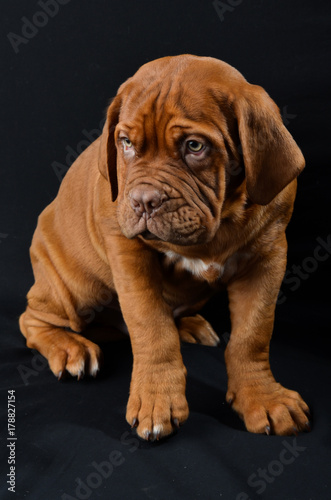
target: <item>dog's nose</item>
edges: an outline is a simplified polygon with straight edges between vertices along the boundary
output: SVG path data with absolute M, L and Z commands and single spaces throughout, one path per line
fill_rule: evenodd
M 130 196 L 130 200 L 131 206 L 136 213 L 140 216 L 146 214 L 149 216 L 158 208 L 161 206 L 164 200 L 164 196 L 155 188 L 149 185 L 144 185 L 136 187 L 131 191 Z

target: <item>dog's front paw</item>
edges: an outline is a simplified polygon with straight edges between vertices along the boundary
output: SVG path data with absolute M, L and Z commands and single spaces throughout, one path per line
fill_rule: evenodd
M 101 348 L 81 335 L 59 329 L 45 329 L 45 331 L 40 332 L 26 342 L 29 347 L 38 350 L 41 354 L 47 358 L 51 370 L 59 380 L 68 372 L 71 376 L 76 376 L 78 380 L 86 374 L 94 376 L 98 373 L 102 360 L 102 355 Z
M 248 431 L 255 433 L 261 433 L 281 435 L 289 435 L 296 434 L 301 431 L 309 431 L 310 427 L 308 406 L 297 392 L 285 388 L 274 381 L 264 385 L 248 386 L 243 385 L 236 391 L 229 389 L 226 396 L 227 401 L 243 420 Z
M 182 362 L 175 367 L 171 364 L 164 363 L 164 364 L 151 365 L 147 366 L 141 365 L 134 366 L 132 376 L 130 391 L 130 395 L 127 407 L 126 419 L 131 426 L 136 428 L 137 434 L 142 438 L 146 440 L 157 440 L 170 434 L 183 423 L 188 418 L 189 410 L 185 395 L 186 370 Z

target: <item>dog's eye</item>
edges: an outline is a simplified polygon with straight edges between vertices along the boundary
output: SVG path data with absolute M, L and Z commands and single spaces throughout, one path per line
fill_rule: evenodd
M 126 137 L 122 137 L 121 139 L 123 143 L 124 147 L 124 150 L 127 151 L 127 150 L 132 148 L 133 146 L 132 142 Z
M 204 144 L 198 141 L 194 140 L 189 140 L 186 144 L 188 151 L 192 153 L 198 153 L 202 151 L 204 147 Z

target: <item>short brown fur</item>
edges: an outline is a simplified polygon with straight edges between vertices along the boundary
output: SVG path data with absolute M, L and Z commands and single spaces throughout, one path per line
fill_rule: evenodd
M 95 375 L 100 368 L 101 352 L 97 345 L 82 335 L 89 323 L 88 311 L 100 310 L 101 303 L 109 325 L 106 330 L 111 339 L 120 330 L 129 332 L 134 356 L 127 420 L 143 439 L 156 439 L 168 435 L 188 418 L 188 407 L 185 395 L 186 372 L 180 352 L 180 340 L 216 346 L 218 339 L 210 324 L 196 313 L 212 294 L 226 286 L 228 292 L 232 329 L 225 355 L 228 375 L 227 400 L 243 419 L 248 430 L 286 435 L 308 428 L 308 408 L 298 393 L 286 389 L 274 380 L 269 364 L 269 344 L 273 328 L 275 307 L 286 264 L 287 247 L 285 230 L 291 216 L 296 192 L 296 177 L 305 166 L 302 153 L 283 124 L 277 106 L 261 87 L 250 85 L 236 69 L 216 59 L 184 55 L 164 58 L 148 63 L 122 85 L 109 108 L 103 134 L 83 152 L 68 171 L 56 198 L 40 216 L 30 249 L 35 282 L 28 294 L 28 306 L 19 323 L 28 347 L 37 349 L 48 359 L 51 370 L 60 379 L 66 371 L 79 378 L 85 373 Z

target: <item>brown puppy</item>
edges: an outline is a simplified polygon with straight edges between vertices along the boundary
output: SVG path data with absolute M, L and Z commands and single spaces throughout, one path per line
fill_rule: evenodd
M 228 290 L 232 327 L 231 337 L 225 353 L 228 376 L 227 400 L 243 419 L 249 431 L 284 435 L 308 428 L 308 408 L 298 393 L 285 389 L 275 381 L 270 369 L 268 356 L 278 292 L 285 272 L 287 247 L 285 229 L 291 217 L 296 190 L 296 178 L 305 165 L 302 153 L 283 124 L 277 106 L 262 88 L 248 83 L 239 72 L 224 62 L 211 58 L 183 55 L 159 59 L 145 65 L 121 86 L 109 109 L 102 136 L 80 155 L 65 177 L 57 197 L 41 214 L 31 247 L 31 259 L 36 281 L 29 292 L 27 309 L 20 319 L 20 325 L 29 347 L 37 349 L 48 359 L 51 370 L 60 378 L 65 370 L 79 378 L 86 372 L 94 376 L 99 371 L 100 348 L 81 334 L 87 324 L 86 311 L 106 305 L 111 318 L 118 318 L 118 303 L 131 339 L 134 361 L 126 418 L 142 438 L 153 439 L 168 435 L 189 416 L 185 394 L 186 372 L 180 352 L 180 339 L 214 346 L 218 340 L 211 326 L 197 312 L 214 292 L 225 286 Z M 109 337 L 117 330 L 109 326 Z

